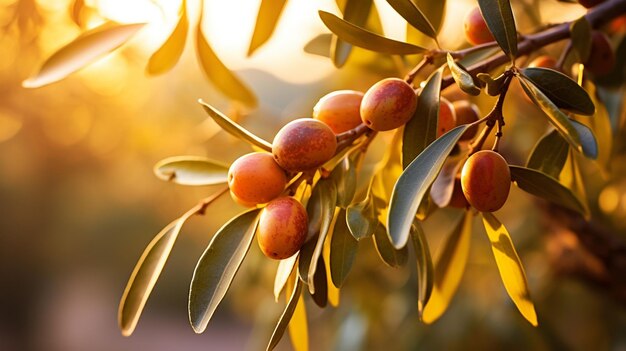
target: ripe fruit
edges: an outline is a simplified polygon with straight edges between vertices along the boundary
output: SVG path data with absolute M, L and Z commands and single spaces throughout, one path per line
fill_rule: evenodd
M 335 153 L 337 145 L 335 133 L 324 122 L 309 118 L 302 118 L 290 122 L 281 128 L 273 140 L 272 152 L 277 163 L 286 170 L 294 172 L 307 171 L 318 167 L 322 165 L 333 157 Z
M 370 128 L 377 131 L 383 131 L 395 129 L 407 123 L 413 115 L 417 106 L 417 98 L 413 89 L 409 84 L 402 80 L 397 78 L 388 78 L 380 81 L 373 85 L 364 95 L 360 108 L 361 120 Z
M 284 170 L 275 161 L 271 154 L 262 152 L 257 152 L 244 155 L 237 159 L 230 167 L 228 173 L 228 182 L 231 193 L 236 201 L 245 206 L 249 206 L 261 203 L 266 203 L 279 196 L 284 190 L 287 180 Z
M 541 55 L 543 56 L 539 56 L 529 63 L 528 67 L 533 68 L 537 67 L 538 68 L 543 68 L 556 69 L 557 62 L 553 57 L 546 55 Z
M 351 90 L 338 90 L 330 93 L 322 97 L 313 108 L 313 118 L 321 121 L 326 124 L 337 134 L 347 131 L 356 127 L 361 124 L 360 107 L 364 93 Z
M 486 23 L 480 11 L 480 7 L 475 7 L 467 14 L 464 20 L 464 27 L 466 39 L 473 45 L 477 45 L 485 43 L 494 41 L 495 40 Z
M 448 204 L 449 207 L 458 208 L 468 208 L 469 204 L 463 192 L 461 182 L 461 178 L 458 174 L 455 178 L 452 195 Z
M 606 0 L 578 0 L 579 3 L 586 8 L 590 8 L 594 7 L 599 4 L 605 1 Z
M 452 104 L 446 99 L 442 97 L 440 100 L 440 105 L 438 125 L 437 132 L 437 138 L 446 133 L 452 129 L 456 126 L 456 117 L 454 109 Z
M 506 201 L 509 193 L 511 180 L 510 170 L 506 161 L 500 154 L 490 150 L 484 150 L 476 153 L 469 157 L 463 167 L 461 175 L 461 183 L 463 192 L 468 202 L 476 209 L 483 212 L 491 212 L 496 211 L 502 207 Z
M 308 217 L 305 208 L 298 201 L 291 197 L 281 197 L 272 201 L 262 210 L 257 230 L 257 237 L 259 246 L 264 254 L 268 257 L 274 259 L 284 259 L 292 256 L 301 248 L 305 241 L 307 235 L 308 225 Z
M 459 100 L 452 103 L 456 118 L 456 126 L 464 124 L 469 124 L 475 122 L 479 119 L 480 115 L 480 111 L 476 105 L 466 100 Z M 467 130 L 461 137 L 460 140 L 463 141 L 472 139 L 478 132 L 478 125 L 474 125 Z
M 615 65 L 616 61 L 615 54 L 607 37 L 605 34 L 599 31 L 594 31 L 592 34 L 592 45 L 589 58 L 585 64 L 585 68 L 597 76 L 605 75 L 611 72 Z

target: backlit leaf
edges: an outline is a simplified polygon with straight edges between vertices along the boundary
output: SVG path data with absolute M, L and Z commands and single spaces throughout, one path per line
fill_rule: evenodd
M 421 47 L 387 38 L 352 24 L 330 13 L 323 11 L 319 11 L 320 18 L 329 29 L 341 39 L 351 44 L 370 50 L 382 53 L 403 55 L 423 53 L 425 49 Z
M 330 58 L 330 53 L 331 43 L 333 35 L 329 33 L 323 33 L 319 34 L 310 40 L 305 46 L 303 50 L 307 53 L 324 57 Z
M 456 143 L 470 125 L 461 125 L 443 135 L 432 143 L 410 163 L 398 179 L 395 185 L 391 198 L 388 215 L 387 228 L 394 247 L 400 248 L 406 245 L 412 223 L 419 206 L 431 185 L 434 181 L 448 156 Z
M 535 146 L 527 162 L 526 167 L 534 169 L 546 174 L 556 179 L 557 179 L 567 159 L 567 156 L 569 152 L 569 145 L 556 130 L 552 130 L 541 138 Z
M 415 221 L 412 227 L 411 234 L 413 246 L 415 252 L 417 263 L 418 287 L 418 310 L 421 318 L 424 308 L 428 301 L 431 295 L 433 287 L 433 265 L 430 252 L 430 249 L 424 233 L 419 221 Z
M 336 287 L 332 281 L 332 276 L 330 264 L 330 255 L 331 247 L 332 233 L 328 233 L 331 235 L 331 240 L 325 240 L 322 255 L 326 264 L 325 268 L 326 272 L 328 293 L 328 301 L 330 305 L 334 307 L 338 307 L 340 298 L 340 290 Z M 334 223 L 330 225 L 334 227 Z M 340 218 L 334 217 L 338 220 Z
M 293 270 L 296 265 L 298 254 L 294 254 L 294 255 L 286 259 L 280 260 L 278 265 L 274 283 L 274 293 L 275 301 L 277 302 L 281 292 L 288 280 Z
M 592 28 L 590 24 L 587 20 L 585 16 L 581 16 L 580 18 L 570 23 L 570 35 L 574 51 L 578 55 L 576 62 L 587 62 L 591 51 L 592 43 Z
M 587 92 L 573 80 L 562 73 L 551 69 L 535 67 L 536 68 L 527 68 L 523 69 L 524 76 L 543 92 L 547 98 L 560 108 L 566 109 L 579 114 L 589 115 L 593 115 L 595 110 L 595 106 Z
M 410 24 L 421 32 L 430 37 L 436 39 L 437 35 L 436 31 L 433 26 L 422 12 L 416 5 L 412 0 L 387 0 L 387 1 L 395 11 L 399 14 Z
M 358 148 L 357 150 L 344 157 L 340 163 L 336 166 L 331 173 L 331 178 L 335 183 L 337 191 L 337 206 L 344 208 L 348 207 L 352 203 L 356 190 L 356 184 L 357 178 L 356 169 L 357 165 L 363 157 L 364 155 Z
M 253 92 L 232 72 L 224 64 L 218 57 L 206 39 L 202 29 L 202 15 L 200 21 L 197 27 L 196 40 L 196 49 L 199 63 L 206 76 L 213 84 L 220 91 L 230 98 L 238 101 L 249 107 L 256 107 L 257 103 L 257 99 Z
M 395 248 L 390 241 L 385 228 L 380 222 L 376 227 L 373 238 L 377 253 L 384 263 L 391 267 L 400 267 L 405 265 L 408 259 L 408 246 L 405 246 L 400 249 Z
M 318 261 L 322 252 L 324 242 L 329 231 L 332 220 L 334 216 L 337 193 L 333 182 L 329 179 L 321 179 L 313 190 L 314 194 L 319 187 L 321 202 L 320 212 L 321 221 L 319 230 L 319 234 L 315 243 L 315 247 L 312 253 L 307 273 L 307 278 L 309 291 L 311 294 L 315 293 L 314 277 L 318 266 Z
M 579 200 L 570 189 L 561 184 L 558 180 L 536 170 L 518 166 L 510 166 L 512 180 L 518 187 L 526 192 L 567 208 L 577 212 L 587 217 L 589 216 L 589 211 L 586 205 Z
M 495 216 L 487 212 L 482 213 L 484 226 L 491 244 L 494 255 L 503 283 L 508 294 L 517 307 L 521 314 L 534 326 L 538 325 L 537 318 L 533 303 L 530 299 L 530 295 L 524 269 L 507 230 L 499 221 Z
M 190 286 L 188 310 L 191 324 L 196 333 L 203 333 L 215 310 L 225 295 L 247 253 L 252 242 L 258 221 L 259 208 L 242 213 L 235 217 L 221 227 L 214 236 L 199 260 L 194 271 Z
M 257 49 L 269 39 L 274 31 L 281 14 L 288 0 L 262 0 L 259 9 L 254 30 L 248 51 L 248 56 L 251 56 L 254 52 Z
M 355 258 L 358 247 L 358 243 L 354 237 L 351 234 L 346 222 L 346 210 L 342 209 L 336 213 L 336 222 L 332 231 L 331 237 L 330 258 L 331 277 L 334 286 L 341 288 L 351 268 Z
M 360 240 L 366 237 L 373 235 L 378 222 L 374 208 L 373 201 L 369 188 L 366 197 L 366 198 L 359 202 L 349 206 L 346 211 L 346 217 L 347 225 L 351 233 L 356 240 Z
M 154 173 L 160 179 L 173 182 L 177 184 L 197 186 L 221 184 L 228 182 L 228 166 L 219 162 L 204 157 L 196 156 L 177 156 L 164 159 L 158 162 L 154 167 Z
M 150 57 L 146 70 L 149 75 L 156 75 L 164 73 L 174 67 L 179 60 L 183 52 L 187 37 L 189 25 L 186 8 L 186 0 L 181 1 L 180 17 L 175 28 L 170 35 L 158 50 Z
M 278 322 L 274 330 L 266 350 L 270 351 L 274 349 L 284 334 L 285 331 L 290 323 L 298 305 L 301 300 L 303 283 L 298 279 L 293 279 L 295 286 L 290 296 L 285 309 L 280 317 Z
M 440 0 L 436 1 L 428 0 L 412 0 L 421 11 L 426 17 L 433 27 L 437 33 L 441 30 L 443 22 L 446 4 L 446 0 Z
M 248 131 L 242 127 L 212 106 L 199 99 L 199 102 L 207 113 L 222 129 L 230 134 L 259 148 L 268 152 L 272 152 L 272 145 L 268 142 Z
M 434 267 L 434 284 L 431 296 L 425 307 L 422 317 L 422 321 L 428 324 L 433 323 L 446 311 L 460 284 L 466 265 L 470 247 L 473 216 L 470 211 L 466 211 L 463 217 L 439 249 Z
M 347 22 L 359 27 L 363 27 L 366 22 L 371 9 L 372 9 L 372 0 L 346 0 L 342 9 L 343 15 L 343 19 Z M 336 35 L 332 35 L 332 42 L 330 48 L 330 56 L 335 66 L 339 68 L 343 66 L 347 60 L 351 52 L 352 48 L 351 44 L 341 39 Z
M 146 23 L 124 24 L 119 24 L 112 22 L 107 22 L 99 26 L 83 33 L 75 39 L 58 50 L 54 53 L 42 64 L 37 73 L 21 83 L 24 88 L 36 88 L 56 82 L 64 78 L 113 51 L 125 43 L 135 35 Z
M 475 84 L 474 79 L 471 75 L 466 69 L 456 62 L 449 52 L 447 55 L 447 63 L 450 70 L 453 78 L 459 87 L 466 93 L 475 96 L 479 95 L 481 91 L 479 87 Z
M 308 327 L 306 307 L 303 294 L 300 292 L 296 306 L 288 326 L 291 343 L 294 351 L 308 351 L 309 347 Z M 288 304 L 295 287 L 296 280 L 298 279 L 295 271 L 290 277 L 291 280 L 286 292 L 286 299 Z
M 613 130 L 612 130 L 610 117 L 606 106 L 596 95 L 596 88 L 590 80 L 586 80 L 584 84 L 585 88 L 589 93 L 589 95 L 596 106 L 596 110 L 592 118 L 579 118 L 575 115 L 574 119 L 590 128 L 597 142 L 597 161 L 604 170 L 608 170 L 612 158 L 613 138 Z
M 431 143 L 436 139 L 438 126 L 440 102 L 441 80 L 443 67 L 431 74 L 427 81 L 418 98 L 417 109 L 409 121 L 404 128 L 402 144 L 402 165 L 404 169 Z
M 517 35 L 516 26 L 510 3 L 510 0 L 477 0 L 482 14 L 489 29 L 504 52 L 512 59 L 517 55 Z

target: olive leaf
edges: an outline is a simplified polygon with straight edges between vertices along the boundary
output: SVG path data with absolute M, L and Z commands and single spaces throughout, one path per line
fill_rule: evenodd
M 302 292 L 303 284 L 299 279 L 293 279 L 295 286 L 293 289 L 286 306 L 274 330 L 270 340 L 266 349 L 268 351 L 270 351 L 274 349 L 284 334 L 285 331 L 288 327 L 293 316 L 297 306 L 300 304 Z
M 410 163 L 397 180 L 392 193 L 388 212 L 387 231 L 395 248 L 402 248 L 407 243 L 411 226 L 419 206 L 431 185 L 434 181 L 448 156 L 456 143 L 469 127 L 469 125 L 460 125 L 443 135 L 432 143 Z
M 288 0 L 262 0 L 259 9 L 254 30 L 248 50 L 247 56 L 251 56 L 258 48 L 268 41 L 274 31 L 283 10 Z
M 190 286 L 188 306 L 189 317 L 193 330 L 197 333 L 202 333 L 206 328 L 214 312 L 229 288 L 251 245 L 257 225 L 260 209 L 253 209 L 235 217 L 221 227 L 214 236 L 195 267 Z
M 346 220 L 349 231 L 356 240 L 360 240 L 366 237 L 373 235 L 378 223 L 372 198 L 371 189 L 372 184 L 370 183 L 366 196 L 361 202 L 354 203 L 347 207 L 346 212 Z
M 489 96 L 498 96 L 501 92 L 502 87 L 506 81 L 506 77 L 503 73 L 494 79 L 489 74 L 485 73 L 480 73 L 476 75 L 478 79 L 486 84 L 487 89 L 486 90 Z
M 404 169 L 431 143 L 436 139 L 438 126 L 440 103 L 440 94 L 441 88 L 443 67 L 441 67 L 433 72 L 427 81 L 419 96 L 416 110 L 412 117 L 405 126 L 403 131 L 402 150 L 402 165 Z
M 323 33 L 317 35 L 308 42 L 303 49 L 306 53 L 329 58 L 331 57 L 330 51 L 331 49 L 331 44 L 333 35 L 329 33 Z
M 510 0 L 478 0 L 479 7 L 487 25 L 501 49 L 513 60 L 517 54 L 517 35 L 516 26 L 510 3 Z
M 337 206 L 344 208 L 348 207 L 352 203 L 356 190 L 357 175 L 356 172 L 357 164 L 361 161 L 364 156 L 360 149 L 356 149 L 341 160 L 341 161 L 333 170 L 330 177 L 335 182 L 335 186 L 337 190 Z
M 356 26 L 363 27 L 367 20 L 373 5 L 372 0 L 346 0 L 343 9 L 343 20 L 353 24 Z M 330 56 L 335 67 L 339 68 L 343 66 L 347 60 L 352 50 L 352 45 L 338 37 L 337 35 L 333 35 L 330 47 Z
M 373 239 L 375 248 L 379 256 L 385 264 L 391 267 L 397 268 L 405 265 L 408 259 L 408 246 L 406 245 L 400 249 L 396 249 L 392 244 L 386 232 L 385 226 L 378 222 L 374 232 Z
M 387 0 L 387 1 L 395 11 L 399 14 L 410 24 L 424 34 L 436 40 L 437 33 L 434 27 L 412 0 Z
M 444 16 L 446 4 L 445 0 L 434 1 L 430 0 L 411 0 L 420 10 L 424 15 L 435 30 L 438 34 L 442 27 Z
M 422 318 L 424 307 L 427 303 L 431 295 L 433 287 L 433 265 L 430 252 L 430 249 L 423 230 L 418 220 L 414 222 L 411 229 L 411 234 L 413 246 L 415 252 L 417 263 L 418 289 L 418 311 L 421 319 Z
M 535 67 L 537 68 L 526 68 L 522 70 L 524 77 L 530 81 L 551 101 L 558 107 L 569 110 L 576 113 L 586 115 L 593 115 L 595 110 L 594 104 L 587 92 L 573 80 L 569 77 L 562 73 L 551 69 Z
M 562 184 L 556 179 L 539 171 L 523 167 L 510 165 L 511 179 L 518 187 L 526 192 L 567 208 L 577 212 L 589 218 L 589 210 L 586 204 L 582 203 L 573 192 Z
M 330 269 L 332 282 L 336 287 L 340 288 L 343 284 L 351 268 L 357 253 L 358 245 L 357 241 L 351 234 L 348 227 L 346 219 L 346 209 L 339 209 L 335 216 L 335 221 L 330 238 L 331 245 L 330 248 Z
M 597 107 L 595 112 L 592 118 L 579 118 L 575 116 L 575 120 L 589 127 L 596 137 L 598 153 L 597 161 L 603 169 L 608 170 L 612 159 L 613 140 L 614 138 L 609 113 L 607 109 L 607 105 L 596 96 L 596 88 L 590 80 L 586 80 L 584 86 L 592 100 Z
M 153 53 L 149 60 L 146 68 L 146 72 L 151 75 L 156 75 L 164 73 L 174 67 L 179 60 L 184 50 L 188 32 L 189 24 L 186 7 L 186 0 L 182 0 L 181 3 L 179 19 L 174 29 L 170 35 L 157 51 Z
M 577 55 L 577 62 L 587 62 L 591 51 L 592 43 L 592 29 L 591 25 L 588 21 L 585 16 L 581 16 L 580 18 L 570 23 L 570 35 L 574 51 Z
M 418 46 L 390 39 L 369 31 L 346 21 L 333 14 L 319 10 L 320 17 L 324 23 L 338 38 L 356 46 L 373 51 L 382 53 L 404 55 L 423 53 L 426 49 Z
M 154 167 L 154 173 L 160 179 L 173 182 L 177 184 L 196 186 L 212 185 L 226 183 L 228 180 L 228 174 L 229 166 L 205 157 L 195 156 L 174 156 L 159 161 Z
M 556 130 L 552 130 L 552 131 L 543 136 L 537 143 L 532 151 L 530 156 L 527 162 L 526 167 L 534 169 L 556 179 L 565 165 L 569 151 L 569 145 Z
M 275 301 L 278 302 L 278 299 L 293 270 L 296 265 L 298 254 L 294 254 L 294 255 L 288 258 L 280 260 L 278 265 L 274 283 L 274 293 Z
M 295 351 L 308 351 L 309 347 L 308 325 L 306 308 L 303 294 L 300 292 L 295 309 L 288 323 L 289 334 L 292 346 Z M 286 299 L 288 304 L 293 292 L 297 278 L 297 273 L 294 271 L 290 277 L 290 284 L 287 285 L 286 292 Z
M 37 73 L 22 82 L 23 88 L 35 88 L 47 85 L 58 81 L 62 79 L 115 50 L 133 37 L 138 31 L 144 27 L 145 23 L 123 24 L 119 24 L 112 22 L 105 22 L 105 23 L 83 33 L 72 41 L 55 52 L 42 64 Z
M 493 214 L 484 211 L 482 214 L 484 226 L 491 244 L 494 255 L 502 281 L 508 294 L 520 312 L 526 320 L 534 326 L 538 325 L 535 309 L 530 297 L 526 276 L 518 255 L 515 249 L 510 236 L 507 230 Z
M 199 102 L 207 113 L 223 130 L 236 137 L 250 144 L 268 152 L 272 152 L 272 145 L 268 142 L 248 131 L 229 118 L 214 107 L 206 103 L 200 99 Z
M 431 189 L 430 194 L 434 203 L 441 208 L 445 207 L 449 204 L 453 194 L 455 178 L 467 157 L 467 153 L 464 152 L 447 158 L 439 174 L 433 183 Z
M 429 324 L 437 320 L 446 310 L 457 290 L 462 278 L 466 265 L 470 247 L 473 215 L 470 211 L 466 211 L 458 222 L 451 234 L 446 238 L 444 243 L 440 247 L 434 266 L 434 284 L 431 296 L 424 309 L 422 317 L 423 322 Z
M 315 291 L 311 293 L 312 298 L 317 306 L 321 308 L 327 307 L 328 299 L 328 281 L 326 273 L 326 265 L 322 254 L 321 253 L 317 261 L 317 265 L 313 277 L 313 284 Z
M 462 91 L 466 93 L 471 95 L 476 96 L 480 94 L 481 90 L 476 84 L 471 74 L 460 64 L 456 62 L 450 53 L 447 53 L 447 64 L 451 72 L 453 78 Z

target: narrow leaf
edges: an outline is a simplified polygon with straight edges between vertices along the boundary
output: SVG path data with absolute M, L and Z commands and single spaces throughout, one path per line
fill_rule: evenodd
M 247 253 L 252 242 L 258 221 L 259 209 L 254 209 L 236 216 L 219 229 L 202 255 L 197 264 L 193 274 L 190 286 L 188 310 L 191 324 L 196 333 L 202 333 L 206 328 L 215 310 L 225 295 Z
M 330 261 L 331 275 L 332 281 L 335 286 L 341 288 L 351 268 L 355 258 L 358 247 L 358 243 L 354 237 L 351 234 L 346 222 L 346 210 L 342 209 L 336 213 L 336 222 L 331 234 Z
M 329 304 L 334 307 L 338 307 L 340 298 L 339 288 L 336 287 L 332 281 L 332 276 L 330 264 L 330 253 L 331 249 L 332 233 L 329 233 L 331 240 L 325 240 L 323 249 L 322 254 L 325 264 L 325 268 L 327 280 L 328 300 Z M 330 225 L 334 228 L 334 224 Z M 338 220 L 340 218 L 334 217 Z
M 317 35 L 308 42 L 303 49 L 306 53 L 330 58 L 331 43 L 333 35 L 329 33 L 323 33 Z
M 438 34 L 441 29 L 443 22 L 446 4 L 446 0 L 433 1 L 431 0 L 412 0 L 415 4 L 421 11 L 426 17 L 433 27 Z
M 376 227 L 373 237 L 375 248 L 379 256 L 385 264 L 391 267 L 397 268 L 405 265 L 408 259 L 408 246 L 405 246 L 400 249 L 396 249 L 392 244 L 383 225 L 379 223 Z
M 212 185 L 226 183 L 228 174 L 228 166 L 219 162 L 204 157 L 196 156 L 176 156 L 164 159 L 158 162 L 154 167 L 154 173 L 160 179 L 173 182 L 177 184 L 195 186 Z
M 67 44 L 51 55 L 42 65 L 37 73 L 21 83 L 24 88 L 36 88 L 56 82 L 75 72 L 120 47 L 135 35 L 146 23 L 125 24 L 121 25 L 113 22 L 107 22 L 99 26 L 83 33 L 71 42 Z
M 201 18 L 197 27 L 196 40 L 196 47 L 198 60 L 206 76 L 213 84 L 217 88 L 228 97 L 242 103 L 251 108 L 256 107 L 257 103 L 257 99 L 253 92 L 232 72 L 230 71 L 218 57 L 206 39 L 202 31 Z
M 217 110 L 217 109 L 201 100 L 198 101 L 210 117 L 225 131 L 238 138 L 251 144 L 252 145 L 268 152 L 272 152 L 272 145 L 268 142 L 248 131 Z
M 400 248 L 406 245 L 413 220 L 426 192 L 434 181 L 448 156 L 456 143 L 470 125 L 460 125 L 438 138 L 410 163 L 398 179 L 392 192 L 387 223 L 388 233 L 395 247 Z
M 477 0 L 482 14 L 489 29 L 504 52 L 512 59 L 517 55 L 517 34 L 515 22 L 509 0 Z
M 365 155 L 358 149 L 356 151 L 343 158 L 341 162 L 335 167 L 331 173 L 331 178 L 335 182 L 335 186 L 337 190 L 337 206 L 344 208 L 348 207 L 352 203 L 356 190 L 356 180 L 357 182 L 356 166 Z
M 448 157 L 445 162 L 440 173 L 435 180 L 431 188 L 430 194 L 434 203 L 441 208 L 445 207 L 449 204 L 453 194 L 455 179 L 460 169 L 467 157 L 467 153 L 461 153 L 457 155 Z
M 526 167 L 531 168 L 546 174 L 551 177 L 557 179 L 566 162 L 569 151 L 569 145 L 556 130 L 553 130 L 541 138 L 535 146 L 527 162 Z
M 286 259 L 280 260 L 278 265 L 274 283 L 274 293 L 275 301 L 278 302 L 278 299 L 293 270 L 296 265 L 298 254 L 294 254 L 294 255 Z
M 360 240 L 366 237 L 373 235 L 378 221 L 376 218 L 376 214 L 374 210 L 373 201 L 370 190 L 368 190 L 366 198 L 359 202 L 349 206 L 346 211 L 346 220 L 350 232 L 356 240 Z
M 311 294 L 315 293 L 314 277 L 322 251 L 324 242 L 329 231 L 332 220 L 334 216 L 337 193 L 333 182 L 329 179 L 325 179 L 320 181 L 319 181 L 316 187 L 320 187 L 321 195 L 321 224 L 315 247 L 311 256 L 310 262 L 307 273 L 308 283 L 308 287 Z
M 432 73 L 428 79 L 418 98 L 417 108 L 413 116 L 405 126 L 404 128 L 402 144 L 402 163 L 404 169 L 429 145 L 435 140 L 437 136 L 440 102 L 440 96 L 443 67 Z
M 533 303 L 530 299 L 530 295 L 524 270 L 517 253 L 514 247 L 509 234 L 505 227 L 501 224 L 497 218 L 490 213 L 483 212 L 482 215 L 485 228 L 492 246 L 492 250 L 499 270 L 502 281 L 508 294 L 517 307 L 521 314 L 534 326 L 538 325 L 537 318 Z
M 317 306 L 321 308 L 327 307 L 328 299 L 328 281 L 326 273 L 326 265 L 322 254 L 317 261 L 317 266 L 313 278 L 313 286 L 315 287 L 315 291 L 311 293 L 312 298 Z
M 422 12 L 416 5 L 412 0 L 387 0 L 387 1 L 395 11 L 399 14 L 410 24 L 424 34 L 436 40 L 437 35 L 436 31 L 433 26 Z
M 581 16 L 580 18 L 574 21 L 570 25 L 570 35 L 574 51 L 577 55 L 577 62 L 583 63 L 587 61 L 591 52 L 592 42 L 592 28 L 590 24 L 587 20 L 585 16 Z
M 180 16 L 176 26 L 170 35 L 158 50 L 150 57 L 146 70 L 149 75 L 156 75 L 164 73 L 174 67 L 179 60 L 183 52 L 186 42 L 189 25 L 186 8 L 186 0 L 182 0 L 181 3 Z
M 458 223 L 451 234 L 447 238 L 439 250 L 434 267 L 434 285 L 431 297 L 426 305 L 422 317 L 422 321 L 428 324 L 433 323 L 446 311 L 460 284 L 466 265 L 470 247 L 473 216 L 470 211 L 466 211 L 463 217 Z
M 307 314 L 303 294 L 300 292 L 296 306 L 288 326 L 290 338 L 294 351 L 308 351 L 309 347 L 308 348 L 309 342 L 308 329 Z M 288 304 L 295 287 L 297 276 L 296 272 L 292 272 L 294 273 L 290 276 L 291 280 L 286 292 L 286 299 Z
M 564 74 L 554 70 L 536 67 L 537 68 L 527 68 L 523 69 L 523 75 L 535 85 L 549 99 L 558 107 L 569 110 L 576 113 L 586 115 L 593 115 L 595 110 L 594 104 L 587 92 L 573 80 Z
M 459 87 L 466 93 L 475 96 L 479 95 L 481 91 L 479 87 L 475 85 L 474 79 L 468 71 L 458 63 L 454 59 L 450 53 L 447 53 L 447 63 L 450 70 L 453 78 Z
M 433 287 L 433 265 L 430 252 L 430 249 L 423 230 L 419 222 L 420 221 L 414 221 L 411 232 L 412 240 L 417 262 L 418 290 L 418 310 L 421 318 L 425 306 L 429 300 Z
M 294 279 L 295 288 L 293 290 L 285 309 L 282 314 L 274 330 L 266 350 L 270 351 L 274 349 L 282 337 L 289 324 L 296 309 L 296 307 L 299 303 L 302 292 L 303 283 L 298 279 Z
M 526 192 L 567 208 L 577 212 L 587 217 L 589 216 L 589 210 L 586 205 L 579 200 L 573 192 L 562 184 L 556 179 L 538 171 L 523 167 L 510 165 L 512 180 L 518 187 Z
M 359 27 L 362 27 L 366 24 L 368 16 L 372 7 L 372 0 L 346 0 L 343 9 L 343 19 L 347 22 Z M 330 48 L 330 56 L 335 66 L 339 68 L 343 66 L 347 60 L 351 52 L 352 48 L 351 44 L 341 39 L 336 35 L 332 35 L 332 42 Z
M 320 17 L 326 26 L 340 39 L 357 46 L 380 53 L 404 55 L 423 53 L 425 49 L 421 47 L 387 38 L 352 24 L 340 18 L 333 14 L 323 11 L 319 11 Z
M 250 56 L 261 46 L 268 41 L 274 31 L 283 10 L 288 0 L 262 0 L 259 9 L 254 30 L 247 55 Z

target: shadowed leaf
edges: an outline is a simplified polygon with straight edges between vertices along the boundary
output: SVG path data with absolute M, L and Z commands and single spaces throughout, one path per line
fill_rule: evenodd
M 164 73 L 174 67 L 179 60 L 183 52 L 187 37 L 189 25 L 186 8 L 186 1 L 181 1 L 180 17 L 176 26 L 170 35 L 158 50 L 150 57 L 146 70 L 149 75 L 156 75 Z
M 424 34 L 436 40 L 437 35 L 436 31 L 433 26 L 422 12 L 416 5 L 412 0 L 387 0 L 387 1 L 395 11 L 399 14 L 410 24 Z
M 524 76 L 543 92 L 547 98 L 560 108 L 566 109 L 579 114 L 589 115 L 593 115 L 595 110 L 594 104 L 587 92 L 573 80 L 567 76 L 557 71 L 545 68 L 538 68 L 527 68 L 523 69 Z
M 333 35 L 329 33 L 323 33 L 316 36 L 307 43 L 304 48 L 304 52 L 311 54 L 330 58 L 330 53 L 331 43 Z
M 348 207 L 352 203 L 356 190 L 356 184 L 357 178 L 356 169 L 357 165 L 364 156 L 364 154 L 357 149 L 357 150 L 344 157 L 339 164 L 337 164 L 331 173 L 331 178 L 335 182 L 335 186 L 337 190 L 337 206 L 344 208 Z
M 274 31 L 283 10 L 288 0 L 262 0 L 259 9 L 254 30 L 247 55 L 250 56 L 261 46 L 268 41 Z
M 417 263 L 418 287 L 418 310 L 421 319 L 425 307 L 431 295 L 433 287 L 433 265 L 430 252 L 430 249 L 424 233 L 419 221 L 415 221 L 412 227 L 411 234 L 413 246 L 415 252 Z
M 346 222 L 346 209 L 340 209 L 336 215 L 336 221 L 331 235 L 330 260 L 331 276 L 334 286 L 340 288 L 345 280 L 351 268 L 355 258 L 358 247 L 358 243 L 354 237 L 351 234 Z
M 376 251 L 383 262 L 389 266 L 394 268 L 404 266 L 408 259 L 408 246 L 405 246 L 400 249 L 395 248 L 390 241 L 385 228 L 380 222 L 376 227 L 373 238 Z
M 363 27 L 367 21 L 368 16 L 372 7 L 372 0 L 346 0 L 343 9 L 343 19 L 347 22 L 359 27 Z M 341 39 L 337 35 L 333 35 L 330 50 L 330 56 L 336 68 L 339 68 L 343 66 L 347 60 L 351 52 L 352 48 L 351 44 Z
M 517 35 L 516 26 L 509 0 L 477 0 L 482 14 L 489 29 L 504 52 L 512 59 L 517 55 Z
M 351 233 L 356 240 L 360 240 L 366 237 L 373 235 L 378 221 L 376 218 L 371 192 L 369 188 L 365 199 L 357 203 L 351 204 L 346 211 L 346 217 L 347 225 Z
M 331 223 L 334 216 L 337 193 L 334 183 L 329 179 L 321 179 L 313 190 L 312 199 L 315 193 L 318 193 L 320 198 L 319 207 L 320 226 L 318 230 L 319 234 L 315 242 L 315 246 L 310 257 L 310 261 L 307 271 L 306 269 L 308 287 L 311 294 L 315 293 L 314 277 L 318 266 L 318 261 L 322 252 L 324 242 L 330 229 Z M 312 230 L 310 226 L 308 230 Z M 307 206 L 307 213 L 308 211 L 308 204 Z M 305 260 L 300 262 L 306 262 Z
M 481 89 L 475 84 L 474 79 L 468 71 L 458 63 L 457 63 L 449 52 L 447 55 L 447 63 L 450 70 L 453 78 L 462 91 L 468 94 L 475 96 L 480 95 Z
M 220 184 L 228 182 L 228 166 L 219 162 L 204 157 L 196 156 L 177 156 L 164 159 L 158 162 L 154 167 L 154 173 L 159 179 L 172 182 L 183 185 L 199 186 Z
M 446 5 L 446 0 L 440 0 L 436 1 L 428 0 L 412 0 L 415 4 L 421 11 L 426 17 L 433 27 L 437 33 L 441 30 L 444 18 L 445 9 Z
M 288 280 L 293 270 L 296 265 L 298 254 L 294 254 L 294 255 L 286 259 L 280 260 L 278 265 L 274 283 L 274 294 L 275 300 L 277 303 L 281 292 Z
M 467 157 L 467 153 L 461 153 L 457 155 L 448 157 L 443 166 L 441 171 L 434 182 L 431 188 L 430 194 L 434 203 L 441 208 L 445 207 L 449 204 L 453 194 L 455 178 Z
M 570 35 L 574 51 L 577 55 L 577 62 L 587 62 L 591 51 L 592 43 L 592 28 L 590 24 L 584 15 L 577 20 L 572 22 L 570 26 Z
M 303 294 L 300 292 L 296 306 L 288 326 L 291 343 L 294 351 L 308 351 L 309 347 L 308 325 L 306 307 Z M 294 271 L 290 277 L 290 284 L 288 284 L 286 291 L 286 301 L 289 302 L 294 290 L 297 278 L 297 273 Z
M 284 334 L 285 331 L 288 327 L 293 316 L 297 306 L 301 300 L 302 290 L 303 284 L 296 276 L 293 280 L 295 285 L 290 296 L 285 309 L 280 317 L 278 322 L 274 330 L 266 350 L 270 351 L 274 349 Z
M 569 151 L 569 145 L 556 130 L 553 130 L 541 138 L 535 146 L 527 162 L 526 166 L 546 174 L 556 179 L 557 179 L 566 162 Z

